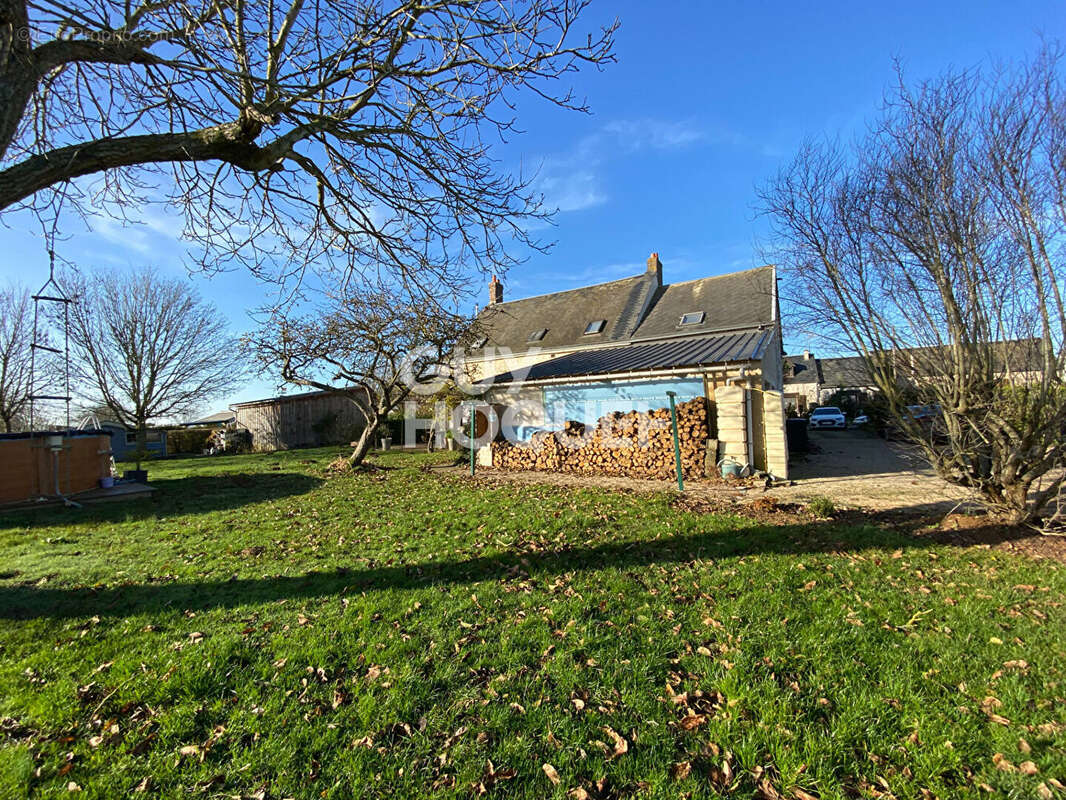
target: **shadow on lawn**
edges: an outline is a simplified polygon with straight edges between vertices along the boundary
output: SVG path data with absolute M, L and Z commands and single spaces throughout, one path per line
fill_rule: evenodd
M 939 543 L 934 537 L 918 537 L 889 529 L 843 526 L 835 521 L 809 524 L 764 525 L 721 532 L 705 532 L 656 540 L 605 543 L 590 547 L 548 552 L 513 551 L 463 560 L 435 561 L 360 569 L 339 568 L 328 572 L 312 572 L 296 577 L 238 578 L 222 581 L 128 585 L 98 590 L 39 588 L 33 585 L 0 587 L 0 618 L 15 619 L 80 617 L 93 615 L 122 617 L 161 611 L 201 611 L 274 601 L 395 589 L 403 590 L 490 580 L 541 578 L 558 574 L 611 568 L 628 569 L 702 559 L 709 570 L 715 568 L 711 560 L 760 554 L 855 553 L 872 548 L 924 549 Z
M 324 482 L 321 478 L 299 473 L 251 472 L 152 480 L 149 484 L 157 490 L 151 497 L 89 504 L 80 509 L 51 506 L 10 511 L 0 515 L 0 528 L 45 527 L 126 521 L 136 519 L 189 514 L 203 514 L 240 508 L 247 505 L 307 493 Z

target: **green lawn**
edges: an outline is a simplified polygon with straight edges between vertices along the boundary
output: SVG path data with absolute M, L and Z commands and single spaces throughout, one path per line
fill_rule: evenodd
M 75 510 L 47 509 L 0 517 L 0 797 L 65 796 L 75 783 L 85 797 L 120 797 L 141 788 L 147 796 L 300 798 L 498 797 L 856 797 L 1066 797 L 1055 784 L 1066 775 L 1066 567 L 984 549 L 957 550 L 877 528 L 815 523 L 776 525 L 675 511 L 670 497 L 473 484 L 423 469 L 436 456 L 389 454 L 371 472 L 329 478 L 324 468 L 335 452 L 317 451 L 153 463 L 154 499 Z

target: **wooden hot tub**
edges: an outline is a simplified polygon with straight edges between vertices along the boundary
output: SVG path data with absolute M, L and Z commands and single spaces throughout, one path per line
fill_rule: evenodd
M 59 492 L 68 496 L 99 487 L 100 479 L 110 475 L 110 435 L 100 430 L 79 430 L 79 431 L 0 434 L 0 504 L 24 501 L 44 496 L 56 496 L 56 464 L 58 463 Z M 49 445 L 53 437 L 61 437 L 62 449 L 55 450 Z

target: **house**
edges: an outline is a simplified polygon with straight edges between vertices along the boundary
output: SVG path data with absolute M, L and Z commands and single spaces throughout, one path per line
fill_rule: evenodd
M 828 403 L 831 397 L 839 393 L 851 395 L 858 404 L 869 398 L 877 391 L 861 357 L 856 356 L 816 359 L 808 349 L 802 355 L 784 356 L 784 381 L 786 407 L 802 415 L 814 407 Z
M 827 358 L 815 358 L 808 349 L 801 355 L 784 355 L 784 379 L 786 404 L 801 414 L 813 407 L 830 402 L 830 398 L 841 393 L 852 396 L 857 404 L 874 396 L 879 392 L 862 356 L 850 356 Z M 1005 380 L 1027 382 L 1040 373 L 1040 339 L 1018 339 L 993 343 L 994 369 Z M 921 377 L 936 373 L 934 368 L 929 366 L 931 360 L 940 358 L 941 349 L 934 347 L 902 348 L 894 351 L 901 373 L 920 384 Z
M 252 448 L 257 451 L 266 451 L 346 443 L 357 438 L 366 426 L 366 421 L 356 405 L 343 395 L 324 391 L 312 391 L 238 403 L 230 406 L 237 427 L 247 429 L 252 436 Z
M 99 422 L 99 428 L 110 435 L 112 455 L 116 461 L 133 460 L 137 447 L 137 431 L 129 429 L 119 422 L 107 420 Z M 145 448 L 149 457 L 167 457 L 167 431 L 158 429 L 147 429 Z
M 505 302 L 502 285 L 494 276 L 489 286 L 489 304 L 477 317 L 480 338 L 466 354 L 463 367 L 470 378 L 492 384 L 484 399 L 503 418 L 507 436 L 524 439 L 537 430 L 559 430 L 567 420 L 590 424 L 611 413 L 663 408 L 669 404 L 667 392 L 674 392 L 678 403 L 705 397 L 711 410 L 709 435 L 717 450 L 708 454 L 708 460 L 725 456 L 785 478 L 788 472 L 784 419 L 781 333 L 774 266 L 671 284 L 663 282 L 663 264 L 654 252 L 642 274 L 601 284 Z M 482 462 L 491 461 L 491 448 L 481 448 Z
M 190 428 L 197 427 L 223 427 L 235 423 L 235 415 L 232 409 L 214 413 L 199 419 L 187 422 L 181 424 L 181 427 L 186 427 Z

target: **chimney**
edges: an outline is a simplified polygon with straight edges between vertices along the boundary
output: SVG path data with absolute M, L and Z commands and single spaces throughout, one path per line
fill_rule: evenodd
M 803 352 L 803 357 L 804 361 L 808 361 L 811 360 L 812 355 L 809 349 L 805 349 Z
M 659 259 L 658 253 L 654 252 L 653 251 L 647 260 L 647 268 L 646 273 L 649 275 L 654 275 L 658 286 L 662 286 L 662 265 Z
M 499 282 L 496 275 L 494 274 L 490 283 L 489 284 L 489 305 L 495 304 L 503 302 L 503 284 Z

